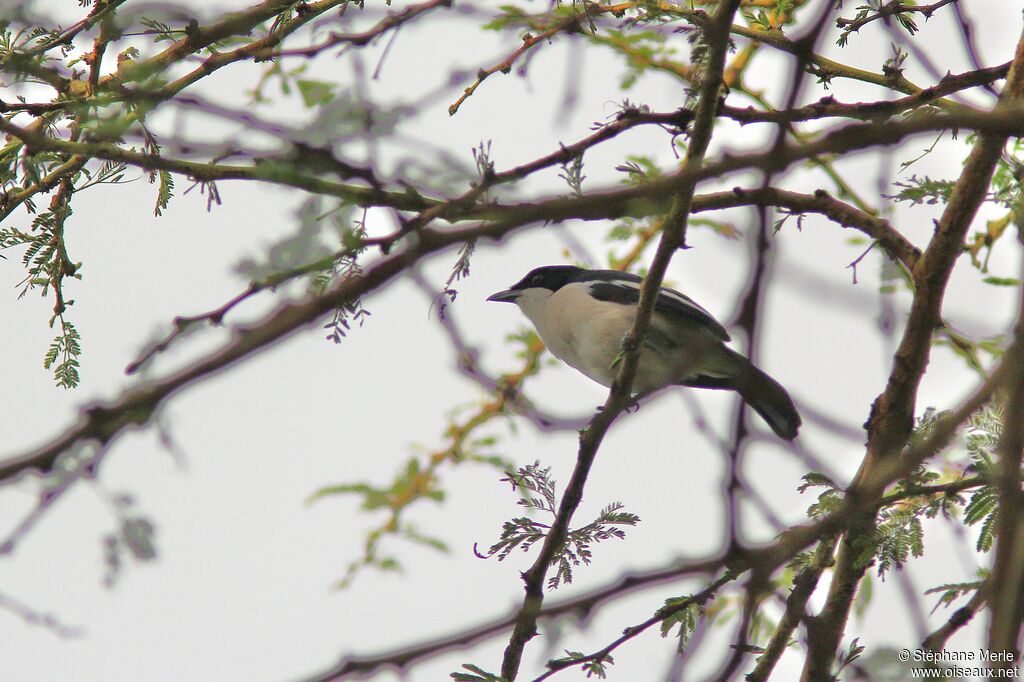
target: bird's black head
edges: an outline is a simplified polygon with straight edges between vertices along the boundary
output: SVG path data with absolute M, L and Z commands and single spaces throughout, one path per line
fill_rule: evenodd
M 583 270 L 577 267 L 568 265 L 555 265 L 538 267 L 531 271 L 518 282 L 508 289 L 491 295 L 487 300 L 501 302 L 515 302 L 521 293 L 528 289 L 546 289 L 552 292 L 556 291 L 566 284 L 574 280 Z

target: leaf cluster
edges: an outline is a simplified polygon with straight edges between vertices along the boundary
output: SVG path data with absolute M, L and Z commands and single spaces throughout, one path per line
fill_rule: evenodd
M 80 357 L 82 353 L 80 335 L 73 324 L 65 321 L 61 315 L 59 333 L 51 343 L 44 357 L 43 369 L 53 369 L 53 374 L 56 384 L 61 387 L 67 389 L 76 387 L 79 382 Z
M 906 182 L 896 181 L 894 185 L 901 188 L 897 194 L 885 196 L 898 202 L 908 202 L 912 205 L 926 204 L 931 205 L 947 203 L 955 182 L 950 180 L 935 180 L 925 175 L 922 179 L 913 174 Z
M 834 511 L 841 505 L 844 492 L 831 478 L 821 472 L 810 472 L 802 477 L 803 483 L 797 488 L 798 492 L 803 493 L 811 489 L 820 488 L 824 489 L 819 494 L 817 501 L 808 507 L 807 514 L 810 518 L 816 519 L 825 516 Z
M 1002 410 L 996 406 L 984 410 L 972 416 L 966 441 L 967 452 L 971 459 L 971 470 L 992 482 L 980 487 L 973 492 L 964 510 L 964 523 L 969 526 L 980 525 L 976 547 L 979 552 L 990 551 L 994 543 L 999 511 L 998 506 L 998 491 L 994 483 L 996 474 L 995 451 L 1003 431 Z
M 572 583 L 574 569 L 582 564 L 589 565 L 592 560 L 592 545 L 610 539 L 624 539 L 625 531 L 619 526 L 634 526 L 641 520 L 634 514 L 623 511 L 624 505 L 617 501 L 605 506 L 593 521 L 581 527 L 569 530 L 561 547 L 557 548 L 550 563 L 557 570 L 548 580 L 548 589 L 555 589 L 564 583 Z M 556 484 L 550 475 L 551 467 L 541 467 L 538 461 L 532 464 L 521 467 L 515 472 L 507 472 L 502 481 L 510 483 L 514 491 L 521 494 L 517 504 L 529 510 L 536 511 L 553 516 L 557 515 Z M 487 558 L 495 556 L 502 562 L 516 547 L 526 552 L 536 543 L 545 539 L 551 529 L 551 525 L 523 516 L 504 522 L 499 539 L 480 557 Z
M 921 557 L 924 552 L 923 519 L 943 518 L 951 522 L 962 512 L 964 525 L 980 525 L 976 549 L 983 552 L 992 549 L 998 515 L 998 492 L 992 483 L 975 484 L 969 496 L 953 487 L 942 484 L 943 475 L 921 465 L 896 484 L 879 510 L 871 532 L 858 537 L 855 546 L 859 548 L 858 563 L 865 565 L 875 563 L 877 575 L 882 578 L 892 569 L 899 569 L 912 557 Z M 997 406 L 982 409 L 971 417 L 966 437 L 966 452 L 972 462 L 966 471 L 987 479 L 994 479 L 994 454 L 1002 432 L 1001 409 Z M 812 518 L 820 518 L 836 510 L 842 502 L 844 491 L 826 475 L 813 472 L 804 476 L 799 493 L 818 488 L 823 489 L 807 513 Z M 939 422 L 947 414 L 929 406 L 919 418 L 909 440 L 910 446 L 925 441 Z M 802 553 L 795 558 L 791 566 L 799 569 L 810 561 L 810 553 Z
M 682 652 L 697 626 L 704 613 L 704 608 L 690 595 L 683 597 L 666 599 L 664 605 L 659 611 L 658 615 L 667 614 L 661 621 L 660 630 L 662 637 L 667 637 L 676 627 L 677 651 Z
M 548 661 L 547 665 L 549 669 L 559 670 L 579 664 L 581 670 L 586 673 L 586 678 L 607 679 L 607 667 L 614 664 L 614 658 L 609 654 L 599 658 L 592 658 L 583 652 L 571 650 L 565 650 L 566 657 Z
M 430 467 L 424 468 L 418 459 L 414 457 L 409 459 L 396 475 L 389 485 L 379 486 L 369 482 L 345 483 L 321 487 L 308 498 L 309 503 L 339 495 L 353 495 L 360 499 L 360 508 L 365 511 L 388 511 L 388 519 L 384 524 L 368 534 L 362 556 L 348 565 L 344 577 L 337 583 L 340 588 L 349 587 L 361 569 L 369 567 L 385 572 L 400 572 L 403 566 L 397 557 L 380 552 L 380 541 L 384 535 L 391 535 L 444 552 L 448 551 L 448 545 L 438 537 L 424 534 L 414 525 L 401 520 L 401 510 L 418 500 L 430 500 L 440 503 L 445 499 L 445 492 L 438 487 L 438 481 Z

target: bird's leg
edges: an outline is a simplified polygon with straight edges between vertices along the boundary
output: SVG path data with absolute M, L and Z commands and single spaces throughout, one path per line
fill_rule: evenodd
M 622 336 L 620 343 L 620 349 L 610 365 L 610 369 L 615 369 L 620 364 L 627 354 L 637 350 L 637 345 L 633 340 L 628 333 Z M 629 402 L 625 408 L 626 413 L 636 412 L 640 409 L 639 400 L 641 396 L 631 396 Z

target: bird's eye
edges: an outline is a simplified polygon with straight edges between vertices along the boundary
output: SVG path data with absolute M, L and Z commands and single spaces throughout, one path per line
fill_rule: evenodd
M 541 276 L 537 275 L 536 275 L 531 278 L 531 284 L 536 285 L 540 285 L 542 281 L 542 280 Z

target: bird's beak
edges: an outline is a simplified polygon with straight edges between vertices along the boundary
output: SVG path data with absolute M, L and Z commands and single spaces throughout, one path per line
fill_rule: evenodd
M 486 299 L 487 301 L 500 302 L 507 302 L 514 303 L 521 293 L 519 290 L 510 289 L 494 293 Z

